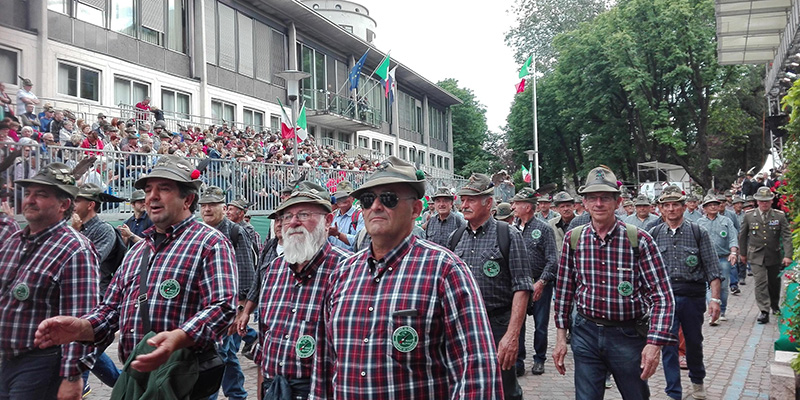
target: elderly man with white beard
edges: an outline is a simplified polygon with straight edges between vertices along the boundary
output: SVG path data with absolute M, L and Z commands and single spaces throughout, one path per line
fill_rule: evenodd
M 255 361 L 259 366 L 259 399 L 307 399 L 309 391 L 314 357 L 317 347 L 317 341 L 323 328 L 320 324 L 323 291 L 331 272 L 337 264 L 353 253 L 327 243 L 328 230 L 333 220 L 332 208 L 327 190 L 315 183 L 303 181 L 275 211 L 275 219 L 282 222 L 283 245 L 283 255 L 275 259 L 266 269 L 261 288 L 259 307 L 259 335 L 260 351 L 256 354 Z

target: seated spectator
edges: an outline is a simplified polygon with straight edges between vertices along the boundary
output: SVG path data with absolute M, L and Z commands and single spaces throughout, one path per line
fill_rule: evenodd
M 42 112 L 38 114 L 38 118 L 40 122 L 40 127 L 39 131 L 43 133 L 50 132 L 50 125 L 54 117 L 54 109 L 47 103 L 46 103 Z
M 27 104 L 25 110 L 27 111 L 18 117 L 22 126 L 28 126 L 33 127 L 36 131 L 40 130 L 41 123 L 38 117 L 34 112 L 34 104 Z
M 60 134 L 60 132 L 63 127 L 65 120 L 65 116 L 63 111 L 59 110 L 60 111 L 55 111 L 53 115 L 53 119 L 49 125 L 49 132 L 53 133 L 54 136 L 58 136 L 58 141 L 63 145 L 67 140 L 68 142 L 68 137 L 62 141 Z
M 104 148 L 104 144 L 99 138 L 98 132 L 94 130 L 91 130 L 91 126 L 85 125 L 84 128 L 84 132 L 85 138 L 79 147 L 87 149 L 101 150 L 96 152 L 86 152 L 86 155 L 89 156 L 95 155 L 99 156 L 103 154 L 102 151 Z
M 63 146 L 65 146 L 72 141 L 72 137 L 75 132 L 73 126 L 73 121 L 65 119 L 59 132 L 59 143 Z M 82 138 L 79 134 L 79 139 L 77 143 L 74 144 L 74 146 L 78 146 Z

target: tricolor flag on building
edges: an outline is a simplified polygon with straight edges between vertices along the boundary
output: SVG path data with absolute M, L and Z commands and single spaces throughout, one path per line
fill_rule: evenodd
M 390 56 L 388 52 L 383 60 L 374 71 L 374 74 L 376 74 L 380 77 L 382 81 L 386 80 L 389 74 L 390 60 Z
M 299 139 L 304 141 L 308 138 L 307 126 L 306 109 L 304 103 L 303 103 L 302 107 L 298 116 L 296 123 L 297 131 L 297 135 Z
M 396 97 L 397 85 L 395 78 L 395 74 L 397 69 L 396 65 L 393 69 L 388 72 L 388 76 L 386 80 L 382 81 L 384 85 L 385 93 L 385 97 L 389 99 L 389 104 L 392 104 Z
M 294 129 L 291 123 L 291 118 L 287 115 L 284 107 L 279 98 L 277 99 L 281 109 L 281 138 L 286 139 L 295 137 Z M 297 140 L 300 141 L 307 139 L 307 130 L 306 113 L 304 104 L 297 119 Z

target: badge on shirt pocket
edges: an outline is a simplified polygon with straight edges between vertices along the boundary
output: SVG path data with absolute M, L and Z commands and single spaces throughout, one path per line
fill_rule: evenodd
M 727 231 L 724 231 L 724 230 L 719 233 L 721 237 L 726 238 L 728 236 Z
M 181 289 L 180 285 L 177 280 L 173 279 L 167 279 L 161 283 L 159 288 L 159 292 L 162 297 L 166 299 L 172 299 L 179 295 Z
M 419 336 L 416 330 L 412 327 L 408 325 L 403 325 L 394 330 L 392 337 L 392 343 L 394 348 L 401 352 L 406 353 L 410 352 L 416 348 L 419 342 Z
M 24 301 L 28 299 L 30 294 L 29 287 L 24 283 L 19 283 L 14 287 L 12 291 L 14 298 L 20 301 Z
M 297 356 L 303 359 L 311 357 L 315 353 L 316 347 L 316 341 L 313 336 L 307 335 L 301 335 L 296 342 L 295 348 Z
M 539 239 L 540 238 L 542 234 L 541 230 L 537 229 L 534 229 L 531 234 L 532 238 L 535 240 Z
M 484 263 L 483 267 L 483 271 L 486 276 L 492 278 L 497 276 L 500 272 L 500 266 L 498 262 L 493 260 L 489 260 Z

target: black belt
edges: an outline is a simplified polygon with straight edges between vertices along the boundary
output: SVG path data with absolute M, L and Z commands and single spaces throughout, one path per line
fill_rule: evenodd
M 623 321 L 614 321 L 598 318 L 590 317 L 582 313 L 577 313 L 581 316 L 587 320 L 594 323 L 599 326 L 610 327 L 636 327 L 636 319 L 634 319 Z

